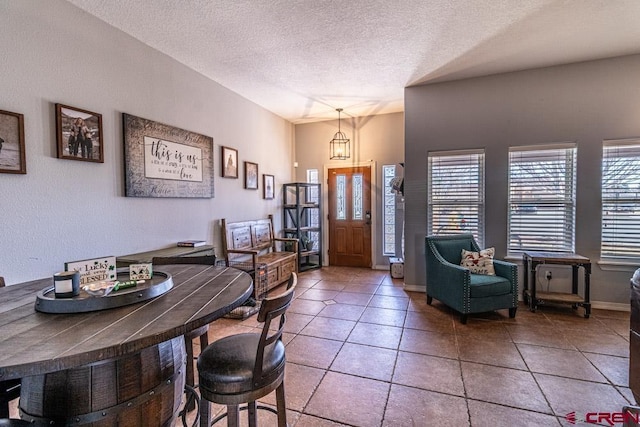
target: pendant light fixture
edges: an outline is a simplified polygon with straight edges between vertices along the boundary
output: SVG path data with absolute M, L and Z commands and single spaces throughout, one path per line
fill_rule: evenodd
M 337 113 L 338 111 L 339 119 L 338 123 L 339 127 L 338 131 L 330 142 L 330 159 L 344 160 L 350 158 L 350 141 L 345 134 L 341 131 L 340 122 L 340 113 L 344 110 L 341 108 L 336 108 Z

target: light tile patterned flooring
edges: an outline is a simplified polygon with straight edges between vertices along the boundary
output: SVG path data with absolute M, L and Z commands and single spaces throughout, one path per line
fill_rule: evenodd
M 590 319 L 583 319 L 583 309 L 573 310 L 568 306 L 545 306 L 533 314 L 521 305 L 515 319 L 509 319 L 506 310 L 469 317 L 467 325 L 461 325 L 458 315 L 437 301 L 428 307 L 424 293 L 404 292 L 402 281 L 390 279 L 388 272 L 363 269 L 331 267 L 300 273 L 295 300 L 289 310 L 286 324 L 287 362 L 285 384 L 289 426 L 302 427 L 371 426 L 557 426 L 590 425 L 580 421 L 590 412 L 620 412 L 623 406 L 635 402 L 628 386 L 629 312 L 594 310 Z M 259 331 L 255 315 L 243 321 L 223 319 L 214 322 L 210 329 L 210 341 L 230 334 Z M 275 416 L 268 411 L 259 411 L 259 426 L 276 426 Z M 275 392 L 262 399 L 268 405 L 275 405 Z M 564 417 L 574 411 L 579 422 L 571 424 Z M 246 412 L 241 412 L 242 424 L 246 426 Z M 214 405 L 214 413 L 225 409 Z
M 544 306 L 533 314 L 521 305 L 515 319 L 509 319 L 507 310 L 470 316 L 467 325 L 460 324 L 459 316 L 436 300 L 428 307 L 424 293 L 404 292 L 402 281 L 391 279 L 388 272 L 363 269 L 331 267 L 300 273 L 295 300 L 289 310 L 286 324 L 287 362 L 285 384 L 289 426 L 297 427 L 336 426 L 571 426 L 564 416 L 574 411 L 579 425 L 592 425 L 580 421 L 590 412 L 620 412 L 623 406 L 635 402 L 628 386 L 629 312 L 593 310 L 590 319 L 583 318 L 583 309 L 572 310 L 570 306 Z M 222 319 L 212 324 L 210 340 L 231 334 L 256 330 L 260 326 L 254 316 L 243 321 Z M 275 415 L 259 410 L 262 426 L 275 425 Z M 267 404 L 275 405 L 274 393 L 262 400 Z

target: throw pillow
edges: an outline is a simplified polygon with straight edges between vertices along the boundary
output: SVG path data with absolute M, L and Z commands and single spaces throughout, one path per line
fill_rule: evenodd
M 460 265 L 470 270 L 471 273 L 489 275 L 495 275 L 495 272 L 493 264 L 493 259 L 495 251 L 495 248 L 490 248 L 484 249 L 479 252 L 473 252 L 462 249 L 462 257 Z

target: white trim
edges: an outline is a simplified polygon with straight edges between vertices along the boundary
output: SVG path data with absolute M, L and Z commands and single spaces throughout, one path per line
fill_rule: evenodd
M 328 267 L 329 263 L 329 230 L 328 211 L 329 207 L 328 198 L 328 173 L 330 169 L 342 168 L 369 167 L 371 170 L 371 179 L 370 183 L 371 201 L 371 254 L 372 266 L 376 259 L 375 255 L 377 252 L 377 232 L 376 228 L 377 220 L 377 194 L 375 190 L 377 187 L 377 163 L 374 159 L 369 161 L 348 163 L 343 161 L 335 161 L 327 163 L 323 165 L 323 177 L 321 182 L 325 189 L 322 193 L 322 197 L 324 209 L 323 216 L 323 230 L 326 230 L 323 236 L 323 246 L 325 250 L 323 265 Z
M 601 260 L 595 261 L 602 271 L 618 271 L 633 272 L 640 267 L 640 262 L 626 261 L 614 261 L 599 259 Z
M 574 141 L 563 141 L 565 142 L 549 143 L 541 144 L 537 145 L 515 146 L 510 146 L 508 152 L 530 151 L 545 150 L 564 149 L 577 148 L 577 143 Z
M 405 291 L 414 292 L 419 292 L 426 293 L 426 286 L 420 285 L 409 285 L 405 283 L 403 287 L 403 288 Z
M 630 303 L 616 303 L 608 302 L 596 301 L 592 303 L 592 308 L 599 309 L 607 310 L 618 311 L 630 312 Z
M 463 155 L 478 154 L 485 154 L 485 149 L 483 148 L 481 149 L 466 149 L 456 150 L 434 151 L 428 151 L 428 157 L 451 156 Z
M 615 146 L 632 145 L 636 145 L 640 143 L 640 138 L 629 138 L 625 139 L 607 139 L 603 140 L 603 145 L 604 147 Z
M 389 270 L 389 265 L 374 265 L 372 268 L 372 270 L 379 270 L 383 271 L 385 270 Z

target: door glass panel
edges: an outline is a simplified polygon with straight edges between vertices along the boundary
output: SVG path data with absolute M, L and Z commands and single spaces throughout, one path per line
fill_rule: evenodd
M 336 175 L 336 184 L 337 189 L 336 193 L 337 201 L 336 205 L 337 207 L 336 218 L 339 220 L 346 220 L 346 205 L 345 207 L 346 199 L 346 175 L 340 174 L 342 175 Z
M 363 174 L 354 174 L 352 178 L 353 194 L 353 220 L 363 220 L 363 201 L 362 197 L 363 193 Z

